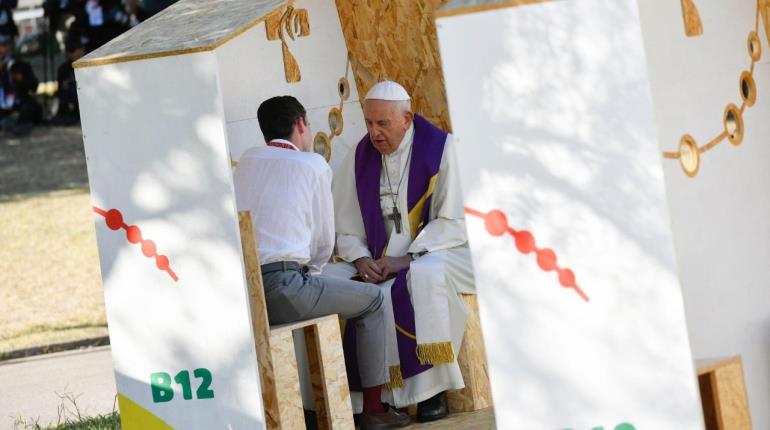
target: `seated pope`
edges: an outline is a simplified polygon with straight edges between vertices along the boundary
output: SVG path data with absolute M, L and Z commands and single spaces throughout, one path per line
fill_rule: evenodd
M 464 209 L 452 136 L 412 111 L 410 96 L 402 86 L 392 81 L 383 81 L 373 86 L 365 97 L 363 113 L 368 133 L 364 136 L 335 173 L 333 186 L 337 258 L 341 263 L 327 265 L 323 274 L 357 279 L 380 287 L 385 297 L 383 305 L 386 309 L 386 363 L 389 377 L 387 389 L 382 391 L 382 401 L 400 408 L 417 403 L 417 420 L 423 422 L 443 418 L 448 414 L 446 391 L 463 388 L 464 384 L 456 359 L 462 342 L 467 313 L 461 294 L 474 294 L 475 290 L 464 220 Z M 353 391 L 361 388 L 356 354 L 356 325 L 354 319 L 345 321 L 343 338 L 349 382 Z

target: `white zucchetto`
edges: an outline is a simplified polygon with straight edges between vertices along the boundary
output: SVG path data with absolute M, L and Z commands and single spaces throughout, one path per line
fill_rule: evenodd
M 403 101 L 411 99 L 404 87 L 393 81 L 386 81 L 377 82 L 367 93 L 365 99 L 366 100 L 373 99 L 391 101 Z

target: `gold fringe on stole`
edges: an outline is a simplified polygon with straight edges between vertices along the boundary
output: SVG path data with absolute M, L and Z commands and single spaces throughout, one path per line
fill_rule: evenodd
M 400 365 L 389 366 L 390 382 L 386 385 L 391 389 L 397 388 L 401 388 L 404 386 L 404 382 L 403 377 L 401 371 Z
M 430 365 L 447 364 L 453 362 L 455 358 L 451 342 L 435 342 L 437 343 L 418 344 L 416 348 L 416 352 L 419 360 L 422 365 Z

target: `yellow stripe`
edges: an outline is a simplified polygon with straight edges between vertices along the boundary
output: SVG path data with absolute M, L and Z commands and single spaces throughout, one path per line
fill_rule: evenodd
M 417 340 L 416 336 L 410 333 L 397 324 L 395 324 L 396 330 L 405 336 L 416 341 Z
M 418 230 L 421 226 L 423 208 L 427 199 L 431 196 L 435 189 L 438 177 L 438 173 L 430 178 L 427 191 L 424 193 L 415 205 L 409 212 L 408 216 L 411 232 L 411 236 L 413 240 L 416 237 Z
M 122 394 L 118 393 L 118 401 L 120 412 L 121 426 L 123 430 L 174 430 L 172 427 L 143 407 Z

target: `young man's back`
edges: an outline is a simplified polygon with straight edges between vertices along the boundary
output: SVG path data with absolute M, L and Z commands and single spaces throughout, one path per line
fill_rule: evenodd
M 332 171 L 322 157 L 314 153 L 302 152 L 285 148 L 268 146 L 250 149 L 243 154 L 235 171 L 236 204 L 239 211 L 252 211 L 260 256 L 262 265 L 279 261 L 295 261 L 310 268 L 311 273 L 318 273 L 323 265 L 331 256 L 334 243 L 333 206 L 331 192 Z

